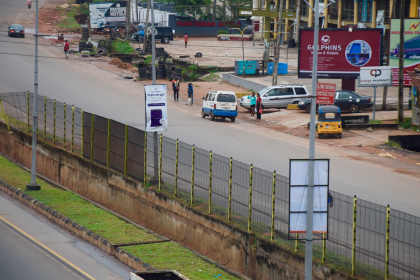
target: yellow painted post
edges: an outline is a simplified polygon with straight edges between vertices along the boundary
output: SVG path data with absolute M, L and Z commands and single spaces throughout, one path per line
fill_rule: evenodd
M 160 146 L 159 163 L 159 189 L 157 190 L 161 191 L 162 174 L 162 160 L 163 144 L 163 137 L 161 133 L 160 138 Z
M 91 162 L 93 162 L 94 148 L 94 114 L 91 114 Z
M 110 135 L 111 123 L 111 119 L 108 119 L 108 124 L 107 141 L 107 168 L 109 168 L 110 151 Z
M 54 100 L 54 117 L 53 132 L 53 143 L 55 146 L 56 142 L 56 100 Z
M 357 205 L 357 198 L 358 197 L 354 196 L 353 213 L 353 230 L 352 249 L 352 261 L 351 276 L 355 276 L 355 258 L 356 240 L 356 223 Z
M 249 204 L 248 221 L 248 230 L 250 233 L 251 229 L 251 220 L 252 202 L 252 190 L 253 172 L 253 166 L 251 163 L 250 167 L 249 188 Z
M 195 161 L 195 145 L 193 145 L 192 148 L 192 167 L 191 184 L 191 205 L 194 205 L 194 177 Z
M 64 120 L 63 118 L 64 126 L 64 135 L 63 133 L 64 140 L 63 145 L 64 151 L 66 148 L 66 103 L 64 103 L 64 108 L 63 106 L 64 114 Z
M 30 100 L 29 91 L 27 91 L 27 123 L 28 133 L 30 133 Z
M 73 154 L 74 150 L 74 124 L 75 108 L 73 104 L 72 109 L 72 129 L 71 144 L 71 151 Z
M 275 213 L 275 195 L 276 177 L 276 171 L 273 172 L 272 190 L 272 210 L 271 227 L 271 241 L 275 240 L 274 239 L 274 231 Z
M 209 202 L 208 200 L 209 206 L 209 214 L 211 214 L 212 195 L 212 151 L 210 151 L 209 158 Z
M 387 218 L 386 225 L 386 248 L 385 252 L 386 256 L 385 257 L 385 280 L 388 280 L 389 278 L 389 245 L 390 227 L 390 207 L 391 206 L 387 205 L 387 213 L 386 220 Z
M 326 233 L 323 233 L 322 249 L 322 259 L 321 263 L 324 264 L 326 260 Z
M 128 125 L 126 125 L 125 130 L 125 150 L 124 159 L 125 157 L 124 164 L 124 175 L 127 176 L 127 168 L 128 152 Z
M 48 140 L 47 139 L 46 134 L 47 136 L 47 97 L 44 97 L 44 141 Z
M 144 132 L 145 136 L 144 145 L 144 185 L 146 184 L 147 164 L 147 132 Z
M 178 180 L 178 163 L 179 147 L 179 141 L 177 138 L 176 145 L 176 153 L 175 166 L 176 164 L 175 169 L 175 183 L 174 196 L 177 197 Z
M 295 245 L 294 252 L 297 252 L 299 249 L 299 239 L 298 241 L 299 236 L 298 233 L 295 233 Z
M 83 159 L 83 147 L 84 137 L 83 133 L 84 129 L 84 111 L 82 108 L 81 113 L 81 155 Z
M 3 112 L 3 116 L 7 126 L 9 133 L 12 133 L 10 129 L 10 127 L 8 123 L 7 117 L 5 112 L 4 109 L 1 99 L 0 100 L 0 104 L 2 112 Z
M 231 156 L 230 160 L 230 164 L 229 179 L 229 194 L 228 211 L 228 222 L 232 221 L 231 220 L 231 207 L 232 189 L 232 178 L 233 160 Z

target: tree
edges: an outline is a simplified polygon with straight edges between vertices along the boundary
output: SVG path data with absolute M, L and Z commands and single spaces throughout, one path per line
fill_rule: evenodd
M 211 0 L 169 0 L 169 3 L 175 4 L 175 8 L 178 13 L 182 15 L 187 14 L 193 17 L 199 18 L 203 17 L 205 13 L 205 9 L 209 7 L 209 5 L 211 5 L 213 1 Z
M 228 20 L 235 21 L 239 19 L 239 10 L 242 9 L 247 9 L 252 10 L 252 6 L 253 4 L 252 0 L 244 0 L 240 1 L 236 0 L 220 0 L 220 1 L 226 8 L 230 13 L 230 17 L 227 15 L 225 15 L 225 20 Z

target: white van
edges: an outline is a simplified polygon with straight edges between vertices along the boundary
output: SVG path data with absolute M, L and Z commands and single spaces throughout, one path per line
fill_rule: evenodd
M 202 115 L 202 119 L 209 115 L 211 122 L 217 117 L 222 119 L 229 118 L 231 119 L 231 122 L 235 122 L 235 120 L 238 114 L 237 109 L 237 100 L 235 92 L 231 91 L 210 91 L 203 99 Z

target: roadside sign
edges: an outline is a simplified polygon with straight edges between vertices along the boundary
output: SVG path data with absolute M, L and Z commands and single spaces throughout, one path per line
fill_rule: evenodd
M 336 85 L 331 83 L 317 83 L 316 94 L 316 104 L 333 105 L 334 105 L 334 101 Z
M 148 132 L 166 131 L 168 126 L 167 111 L 167 85 L 145 85 L 145 98 L 146 126 L 145 130 Z
M 388 86 L 392 84 L 392 67 L 388 66 L 384 66 L 382 67 L 361 67 L 360 70 L 360 85 L 373 86 Z
M 289 180 L 289 239 L 305 239 L 304 236 L 295 237 L 297 233 L 306 233 L 307 200 L 308 182 L 308 173 L 309 159 L 290 159 Z M 313 233 L 328 233 L 328 211 L 329 177 L 329 159 L 314 159 L 314 189 L 313 212 Z
M 294 11 L 283 11 L 282 16 L 283 18 L 294 19 L 296 18 L 296 12 Z

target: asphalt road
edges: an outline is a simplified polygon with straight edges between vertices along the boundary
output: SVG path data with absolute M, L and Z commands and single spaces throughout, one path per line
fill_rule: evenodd
M 140 128 L 144 128 L 144 98 L 142 86 L 115 74 L 102 70 L 86 62 L 75 60 L 63 60 L 64 55 L 57 47 L 42 45 L 40 49 L 40 56 L 57 58 L 40 58 L 39 75 L 39 94 L 80 107 L 89 112 Z M 271 171 L 276 170 L 278 174 L 288 176 L 289 168 L 289 158 L 308 158 L 308 141 L 303 139 L 277 132 L 270 131 L 244 122 L 212 122 L 188 111 L 182 103 L 174 104 L 169 97 L 169 129 L 164 135 L 228 157 Z M 389 159 L 350 150 L 336 148 L 316 144 L 316 158 L 331 158 L 330 186 L 331 190 L 383 205 L 389 204 L 392 208 L 415 215 L 420 214 L 420 205 L 417 199 L 420 195 L 420 177 L 395 172 L 396 167 L 403 171 L 420 169 L 403 163 L 396 163 Z M 33 89 L 34 49 L 34 38 L 8 38 L 5 32 L 0 32 L 0 92 L 20 92 Z M 22 23 L 28 27 L 28 32 L 32 27 L 30 13 L 26 12 L 19 14 L 0 8 L 0 31 L 6 30 L 7 23 Z M 23 0 L 9 1 L 0 0 L 0 7 L 5 3 L 27 3 Z M 378 165 L 370 162 L 380 160 L 386 165 Z M 40 44 L 48 44 L 42 39 Z M 185 85 L 181 85 L 181 90 L 185 90 Z M 169 90 L 169 96 L 173 93 Z
M 123 264 L 115 258 L 108 255 L 98 248 L 70 234 L 65 230 L 50 224 L 44 217 L 34 213 L 33 210 L 1 193 L 0 194 L 0 263 L 1 279 L 61 280 L 86 279 L 106 279 L 110 280 L 127 279 L 131 269 Z M 41 245 L 27 237 L 24 233 L 38 241 Z M 51 250 L 47 250 L 41 246 L 47 247 Z

